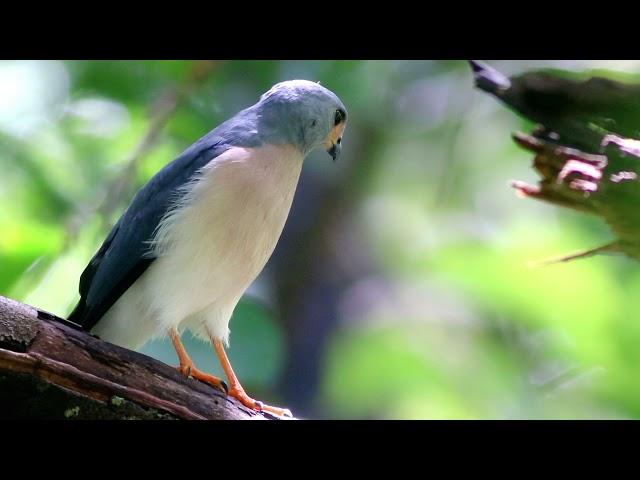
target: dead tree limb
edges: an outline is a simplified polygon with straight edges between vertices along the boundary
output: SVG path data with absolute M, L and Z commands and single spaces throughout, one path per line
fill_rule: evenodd
M 640 85 L 627 84 L 600 77 L 581 79 L 567 73 L 531 72 L 509 78 L 485 64 L 471 61 L 476 87 L 494 96 L 522 116 L 539 124 L 531 134 L 515 133 L 513 138 L 519 145 L 535 154 L 533 166 L 542 177 L 536 186 L 514 180 L 513 185 L 521 195 L 598 216 L 606 221 L 617 238 L 607 245 L 559 260 L 569 260 L 603 252 L 623 253 L 640 261 Z
M 221 391 L 199 381 L 183 377 L 175 368 L 136 352 L 113 345 L 72 326 L 69 322 L 29 306 L 0 296 L 0 419 L 209 419 L 265 419 L 274 417 L 252 411 Z

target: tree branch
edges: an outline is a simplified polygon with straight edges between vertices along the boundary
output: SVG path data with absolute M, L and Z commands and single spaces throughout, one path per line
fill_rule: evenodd
M 0 296 L 0 418 L 13 419 L 62 419 L 66 418 L 89 419 L 261 419 L 276 418 L 266 413 L 257 413 L 245 407 L 225 393 L 197 380 L 185 378 L 174 368 L 144 355 L 105 342 L 65 320 L 45 312 Z
M 471 62 L 477 88 L 491 94 L 521 115 L 539 124 L 531 134 L 515 133 L 512 138 L 518 145 L 535 154 L 533 167 L 542 176 L 537 186 L 514 180 L 513 185 L 521 195 L 601 217 L 609 224 L 617 239 L 605 246 L 559 259 L 565 261 L 604 252 L 623 253 L 635 259 L 640 260 L 640 145 L 636 138 L 640 132 L 640 85 L 627 84 L 603 78 L 574 79 L 543 72 L 532 72 L 509 78 L 492 68 L 479 62 Z

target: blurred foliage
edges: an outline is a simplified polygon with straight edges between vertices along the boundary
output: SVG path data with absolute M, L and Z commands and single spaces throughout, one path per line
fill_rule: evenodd
M 337 238 L 356 231 L 356 250 L 371 264 L 340 293 L 338 327 L 332 331 L 323 362 L 318 402 L 325 416 L 335 418 L 627 418 L 640 416 L 640 382 L 636 373 L 640 360 L 640 296 L 640 268 L 624 258 L 604 257 L 542 267 L 535 262 L 604 243 L 612 237 L 599 220 L 516 197 L 507 182 L 512 179 L 535 181 L 528 156 L 510 141 L 510 132 L 531 127 L 487 96 L 473 90 L 467 64 L 456 61 L 224 61 L 180 103 L 151 150 L 141 160 L 130 189 L 120 198 L 115 214 L 120 215 L 136 189 L 196 139 L 239 110 L 251 104 L 275 82 L 295 78 L 317 80 L 338 94 L 349 108 L 349 125 L 344 140 L 343 161 L 334 165 L 315 155 L 305 165 L 306 174 L 347 191 L 346 222 Z M 165 94 L 183 83 L 193 67 L 192 61 L 2 61 L 0 73 L 0 293 L 64 316 L 75 306 L 79 275 L 115 220 L 99 218 L 99 205 L 145 134 Z M 289 339 L 278 318 L 279 310 L 273 291 L 283 279 L 264 271 L 232 318 L 230 357 L 249 392 L 266 401 L 277 397 L 276 382 L 281 377 Z M 508 75 L 536 67 L 594 73 L 638 82 L 639 62 L 603 61 L 501 61 L 493 64 Z M 200 368 L 221 374 L 211 347 L 185 335 L 187 346 Z M 171 364 L 177 363 L 169 341 L 157 339 L 142 351 Z

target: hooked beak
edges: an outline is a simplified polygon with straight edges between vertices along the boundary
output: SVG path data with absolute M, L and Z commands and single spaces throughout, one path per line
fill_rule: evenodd
M 332 143 L 330 147 L 327 150 L 328 154 L 332 157 L 333 161 L 335 161 L 340 157 L 341 151 L 341 138 L 339 138 L 336 143 Z
M 326 150 L 335 162 L 340 156 L 341 152 L 341 148 L 342 136 L 344 132 L 346 126 L 346 122 L 342 122 L 334 127 L 330 133 L 326 140 L 325 145 Z

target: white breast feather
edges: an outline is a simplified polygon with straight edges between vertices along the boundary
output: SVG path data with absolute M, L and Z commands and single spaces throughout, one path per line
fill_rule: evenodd
M 184 188 L 186 192 L 177 206 L 161 223 L 151 246 L 158 257 L 147 270 L 124 294 L 97 325 L 94 332 L 106 340 L 131 348 L 137 348 L 153 336 L 164 335 L 171 327 L 188 328 L 198 335 L 208 338 L 208 334 L 228 342 L 229 320 L 239 299 L 264 267 L 280 236 L 290 209 L 300 174 L 303 156 L 290 146 L 271 146 L 254 149 L 234 147 L 215 159 L 202 170 L 196 180 Z

